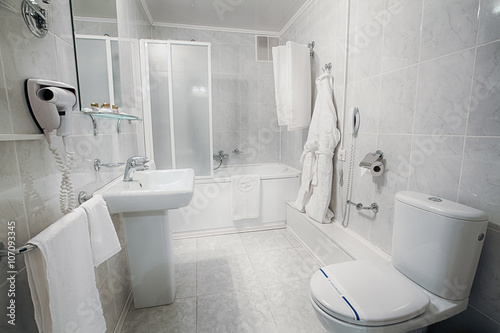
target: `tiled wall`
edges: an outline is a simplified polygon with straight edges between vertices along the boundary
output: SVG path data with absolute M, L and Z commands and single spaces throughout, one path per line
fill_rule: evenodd
M 49 8 L 49 32 L 45 38 L 36 38 L 27 28 L 20 13 L 21 1 L 1 0 L 0 5 L 0 92 L 0 134 L 25 134 L 38 133 L 24 100 L 24 81 L 28 78 L 40 78 L 62 81 L 76 86 L 76 76 L 69 1 L 63 0 L 53 1 Z M 16 222 L 16 244 L 20 246 L 62 216 L 59 207 L 59 195 L 60 173 L 44 139 L 29 141 L 0 141 L 0 241 L 5 243 L 7 238 L 7 223 L 12 220 Z M 75 161 L 71 177 L 77 194 L 81 189 L 91 193 L 122 173 L 124 169 L 101 169 L 100 173 L 93 170 L 93 160 L 98 157 L 103 162 L 120 162 L 139 151 L 135 124 L 129 125 L 127 121 L 122 124 L 123 134 L 116 134 L 116 121 L 98 120 L 100 134 L 93 137 L 90 117 L 74 111 L 73 134 L 67 139 L 69 151 L 75 151 Z M 96 278 L 107 323 L 108 331 L 112 331 L 123 309 L 130 290 L 127 256 L 125 249 L 96 268 Z M 17 256 L 16 298 L 17 318 L 15 328 L 7 323 L 7 317 L 3 314 L 0 321 L 0 331 L 37 332 L 33 316 L 33 310 L 23 257 Z M 4 258 L 0 263 L 0 307 L 6 308 L 8 286 L 6 282 L 7 262 Z M 124 246 L 123 229 L 119 215 L 114 215 L 113 219 L 121 241 Z M 52 143 L 62 150 L 62 139 L 52 134 Z
M 275 111 L 273 67 L 271 62 L 256 62 L 255 57 L 255 35 L 251 34 L 180 28 L 172 28 L 153 26 L 152 39 L 192 40 L 212 43 L 212 92 L 214 154 L 221 150 L 229 154 L 229 159 L 224 161 L 224 165 L 230 164 L 279 162 L 279 130 Z M 235 148 L 244 152 L 240 155 L 231 153 Z
M 380 206 L 380 212 L 375 214 L 351 210 L 348 227 L 387 252 L 391 252 L 394 194 L 402 190 L 412 190 L 432 194 L 486 211 L 490 217 L 490 223 L 467 312 L 438 326 L 444 331 L 456 327 L 469 328 L 473 331 L 495 331 L 499 329 L 500 317 L 499 249 L 500 243 L 500 154 L 500 122 L 499 118 L 500 84 L 500 21 L 497 1 L 485 0 L 403 0 L 351 0 L 348 68 L 347 111 L 356 105 L 361 111 L 361 127 L 355 143 L 355 167 L 367 153 L 380 149 L 384 151 L 386 172 L 383 177 L 375 178 L 368 175 L 361 177 L 357 167 L 354 171 L 352 201 L 366 203 L 377 202 Z M 334 67 L 343 67 L 342 55 L 336 56 L 336 50 L 341 49 L 344 31 L 338 24 L 346 14 L 346 0 L 314 0 L 307 9 L 282 36 L 283 41 L 292 40 L 305 44 L 315 39 L 317 56 L 314 60 L 315 73 L 323 63 L 331 61 Z M 296 166 L 306 134 L 284 132 L 282 138 L 283 161 Z M 348 174 L 348 165 L 336 161 L 332 206 L 338 219 L 342 218 L 340 192 L 346 189 L 339 186 L 339 169 Z M 345 146 L 349 154 L 352 138 L 347 125 Z M 344 73 L 334 73 L 335 82 L 342 82 Z M 337 103 L 339 116 L 342 116 L 341 103 Z M 338 99 L 342 88 L 335 86 Z

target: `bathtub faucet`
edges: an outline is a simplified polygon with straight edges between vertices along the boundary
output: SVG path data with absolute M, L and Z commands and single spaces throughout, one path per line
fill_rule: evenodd
M 213 154 L 213 159 L 215 160 L 219 159 L 219 164 L 218 166 L 213 169 L 216 170 L 222 165 L 223 160 L 228 158 L 229 156 L 229 154 L 223 152 L 225 151 L 221 150 L 220 150 L 218 154 Z
M 148 158 L 144 156 L 133 156 L 128 159 L 126 164 L 123 181 L 127 182 L 132 181 L 132 175 L 134 171 L 138 171 L 147 170 L 149 167 L 145 164 L 149 162 Z
M 218 154 L 214 154 L 213 157 L 215 159 L 220 159 L 222 161 L 224 159 L 226 159 L 230 156 L 222 150 L 220 150 Z

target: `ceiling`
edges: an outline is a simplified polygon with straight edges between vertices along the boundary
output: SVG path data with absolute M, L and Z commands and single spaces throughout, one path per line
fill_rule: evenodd
M 140 0 L 151 24 L 162 26 L 196 26 L 215 29 L 230 30 L 262 31 L 279 33 L 309 0 Z M 72 0 L 74 15 L 78 17 L 88 17 L 109 19 L 116 18 L 116 5 L 115 0 Z

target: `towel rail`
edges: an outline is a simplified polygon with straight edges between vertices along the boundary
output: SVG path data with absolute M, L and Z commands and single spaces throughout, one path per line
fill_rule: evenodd
M 6 249 L 4 249 L 4 245 L 1 241 L 0 244 L 0 261 L 2 257 L 7 257 L 13 255 L 20 255 L 34 250 L 39 247 L 36 246 L 36 245 L 28 243 L 23 246 L 16 248 L 12 250 Z
M 314 52 L 315 42 L 313 41 L 310 43 L 308 43 L 308 47 L 310 50 L 310 56 L 314 58 Z

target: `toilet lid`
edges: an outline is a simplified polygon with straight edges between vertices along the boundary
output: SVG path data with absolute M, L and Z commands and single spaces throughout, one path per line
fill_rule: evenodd
M 393 324 L 405 321 L 424 313 L 429 303 L 427 295 L 408 279 L 392 267 L 389 263 L 362 261 L 352 261 L 331 265 L 323 268 L 316 272 L 311 279 L 310 284 L 311 295 L 316 304 L 324 311 L 335 318 L 354 324 L 366 326 L 380 326 Z

